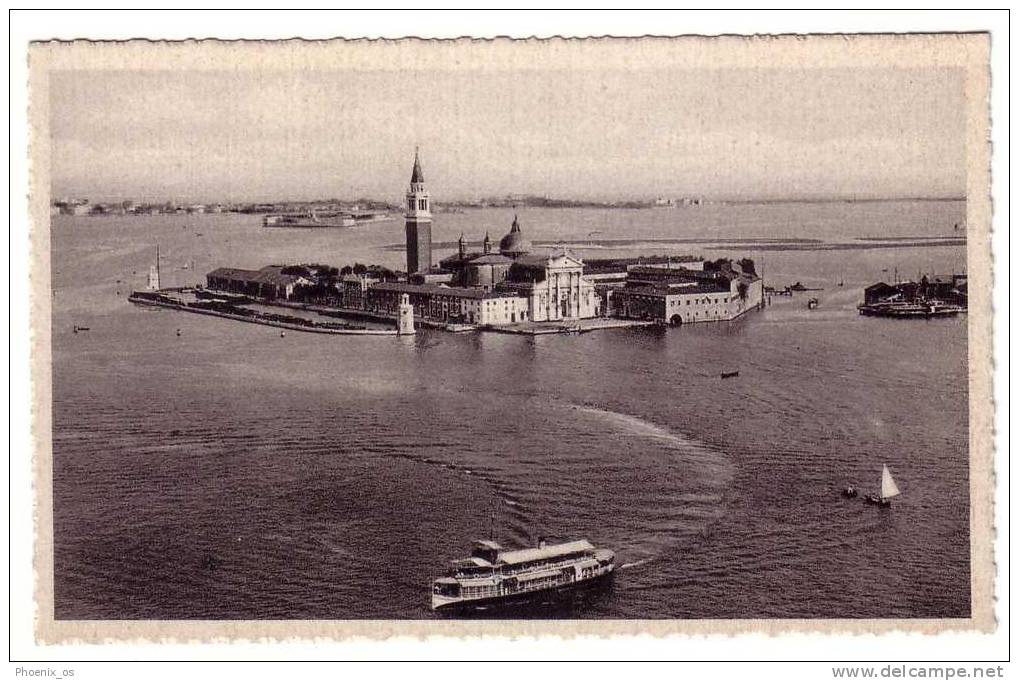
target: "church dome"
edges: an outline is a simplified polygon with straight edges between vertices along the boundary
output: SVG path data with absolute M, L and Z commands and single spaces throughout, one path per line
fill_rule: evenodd
M 517 217 L 515 216 L 510 232 L 508 233 L 500 240 L 499 249 L 502 254 L 509 257 L 513 257 L 529 253 L 532 247 L 531 242 L 524 237 L 521 231 Z

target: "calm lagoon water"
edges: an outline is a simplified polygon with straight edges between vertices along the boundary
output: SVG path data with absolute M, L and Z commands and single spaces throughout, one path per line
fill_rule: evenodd
M 964 202 L 886 202 L 713 206 L 667 210 L 521 210 L 520 221 L 529 238 L 542 240 L 675 238 L 707 240 L 656 251 L 755 257 L 769 284 L 822 286 L 820 309 L 807 311 L 805 297 L 783 298 L 740 321 L 667 330 L 614 330 L 569 337 L 423 332 L 412 338 L 337 337 L 303 334 L 129 304 L 128 292 L 141 287 L 159 242 L 165 286 L 194 283 L 215 266 L 251 267 L 286 262 L 402 264 L 402 222 L 320 231 L 262 229 L 256 216 L 54 217 L 52 226 L 53 306 L 55 605 L 57 618 L 428 618 L 429 580 L 467 551 L 470 540 L 492 534 L 505 545 L 531 545 L 541 536 L 587 539 L 615 550 L 624 565 L 610 592 L 560 616 L 618 618 L 966 617 L 969 613 L 967 317 L 924 322 L 862 318 L 855 311 L 865 285 L 891 276 L 965 269 L 964 246 L 792 251 L 717 250 L 711 239 L 804 238 L 843 243 L 870 236 L 949 236 L 966 215 Z M 435 216 L 435 241 L 503 235 L 513 211 L 480 210 Z M 848 482 L 872 491 L 886 462 L 904 493 L 889 512 L 839 497 Z M 578 250 L 583 257 L 637 252 L 601 247 Z M 740 378 L 720 381 L 719 372 L 739 368 Z

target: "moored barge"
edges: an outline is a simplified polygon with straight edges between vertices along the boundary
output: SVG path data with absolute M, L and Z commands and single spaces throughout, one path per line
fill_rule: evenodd
M 964 307 L 939 301 L 887 301 L 889 302 L 866 303 L 858 305 L 858 310 L 861 315 L 897 318 L 928 318 L 954 316 L 966 311 Z
M 586 539 L 557 544 L 540 543 L 538 547 L 515 550 L 504 550 L 497 542 L 486 540 L 475 540 L 470 558 L 455 560 L 449 574 L 433 581 L 431 605 L 433 611 L 448 612 L 467 612 L 528 603 L 553 593 L 577 590 L 602 583 L 611 578 L 615 569 L 615 554 L 609 549 L 597 549 Z

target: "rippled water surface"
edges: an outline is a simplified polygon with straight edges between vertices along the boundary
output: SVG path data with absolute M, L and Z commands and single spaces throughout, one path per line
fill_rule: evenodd
M 801 251 L 715 251 L 708 243 L 675 245 L 669 252 L 752 255 L 770 283 L 820 285 L 821 308 L 808 312 L 804 297 L 784 298 L 737 322 L 659 330 L 614 330 L 569 337 L 421 332 L 415 337 L 337 337 L 306 334 L 130 305 L 125 297 L 141 286 L 159 242 L 165 285 L 193 283 L 215 265 L 248 266 L 297 261 L 402 263 L 400 222 L 324 231 L 263 230 L 256 216 L 212 215 L 133 218 L 53 218 L 53 286 L 55 602 L 57 618 L 428 618 L 428 582 L 477 537 L 493 535 L 505 545 L 532 545 L 539 536 L 580 537 L 615 550 L 624 566 L 612 589 L 568 616 L 624 618 L 841 617 L 963 617 L 969 614 L 966 317 L 926 322 L 862 318 L 854 311 L 864 286 L 880 279 L 965 268 L 963 246 Z M 524 210 L 520 222 L 534 239 L 631 238 L 806 238 L 840 242 L 868 236 L 949 236 L 966 211 L 962 201 L 723 206 L 655 211 Z M 506 232 L 512 212 L 489 210 L 436 216 L 436 241 Z M 848 482 L 872 491 L 886 462 L 905 494 L 888 511 L 838 496 Z M 739 378 L 721 381 L 718 373 L 739 368 Z M 601 247 L 580 255 L 624 254 Z

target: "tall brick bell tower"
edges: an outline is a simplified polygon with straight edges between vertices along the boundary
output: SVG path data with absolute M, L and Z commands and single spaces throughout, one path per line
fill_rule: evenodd
M 430 210 L 430 196 L 425 186 L 418 153 L 416 149 L 414 164 L 409 189 L 407 193 L 406 229 L 406 252 L 408 276 L 420 273 L 427 273 L 431 267 L 432 260 L 431 251 L 431 234 L 432 218 Z

